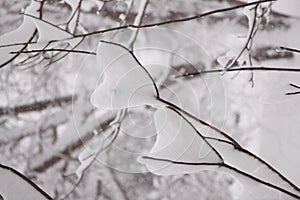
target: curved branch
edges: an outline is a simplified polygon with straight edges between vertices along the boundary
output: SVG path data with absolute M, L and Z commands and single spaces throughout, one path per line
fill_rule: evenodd
M 156 98 L 160 98 L 159 91 L 157 86 L 153 78 L 146 68 L 143 66 L 131 50 L 121 44 L 113 42 L 102 40 L 100 42 L 106 43 L 118 46 L 124 49 L 129 52 L 134 59 L 138 64 L 146 73 L 151 80 L 151 81 L 153 84 L 156 94 Z
M 216 163 L 198 162 L 192 162 L 176 161 L 168 159 L 152 157 L 147 156 L 143 156 L 142 158 L 151 160 L 167 162 L 174 164 L 183 165 L 204 166 L 216 166 L 220 168 L 222 167 L 230 170 L 234 172 L 244 176 L 269 187 L 284 193 L 297 199 L 300 199 L 300 196 L 293 193 L 284 189 L 273 184 L 262 180 L 245 172 L 234 167 L 225 163 Z
M 0 164 L 0 168 L 5 169 L 3 170 L 7 170 L 19 177 L 23 180 L 27 182 L 29 184 L 38 192 L 44 197 L 49 200 L 53 200 L 52 199 L 49 195 L 33 182 L 28 178 L 13 168 L 9 167 L 5 165 Z M 12 184 L 11 187 L 13 187 Z M 16 192 L 18 192 L 17 190 Z
M 183 117 L 182 113 L 183 114 L 195 120 L 203 125 L 208 127 L 220 134 L 232 142 L 233 147 L 237 150 L 246 154 L 257 160 L 262 164 L 264 165 L 270 170 L 276 174 L 284 181 L 297 191 L 300 191 L 300 188 L 299 188 L 287 178 L 278 171 L 268 163 L 262 159 L 246 149 L 245 149 L 233 138 L 228 134 L 215 126 L 199 118 L 187 111 L 168 101 L 161 98 L 160 98 L 158 89 L 156 84 L 153 78 L 149 72 L 147 70 L 139 61 L 135 56 L 134 53 L 124 46 L 118 43 L 103 41 L 100 42 L 104 42 L 122 47 L 123 48 L 129 52 L 137 62 L 139 65 L 147 74 L 152 81 L 156 91 L 157 95 L 156 99 L 161 102 L 165 104 L 168 108 L 169 106 L 178 112 L 176 113 Z
M 213 151 L 218 156 L 221 161 L 222 159 L 222 164 L 224 161 L 224 160 L 220 153 L 207 141 L 206 137 L 203 136 L 196 128 L 187 118 L 183 116 L 183 114 L 179 112 L 179 111 L 172 107 L 168 106 L 168 108 L 175 112 L 177 114 L 185 120 L 194 130 L 205 142 Z

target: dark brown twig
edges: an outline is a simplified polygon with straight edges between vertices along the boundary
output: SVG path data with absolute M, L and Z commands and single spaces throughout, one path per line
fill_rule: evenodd
M 259 0 L 261 1 L 250 2 L 252 3 L 243 4 L 235 6 L 219 9 L 218 9 L 200 14 L 199 14 L 189 17 L 177 19 L 164 21 L 156 23 L 152 23 L 143 25 L 128 25 L 110 28 L 108 29 L 98 31 L 82 34 L 76 35 L 73 37 L 86 37 L 88 36 L 100 34 L 113 31 L 125 29 L 130 28 L 140 28 L 138 29 L 145 28 L 153 27 L 170 24 L 181 22 L 183 22 L 190 21 L 195 19 L 204 18 L 204 17 L 219 13 L 230 11 L 237 9 L 246 7 L 258 4 L 258 3 L 262 3 L 275 1 L 277 0 Z
M 229 72 L 233 72 L 250 71 L 257 71 L 276 72 L 300 72 L 300 68 L 291 68 L 273 67 L 234 67 L 236 68 L 232 68 L 226 69 L 225 73 Z M 180 75 L 179 75 L 174 78 L 185 77 L 189 77 L 200 76 L 205 74 L 216 73 L 223 73 L 224 71 L 224 69 L 223 68 L 219 68 L 220 69 L 205 70 L 197 72 Z
M 300 53 L 300 50 L 298 49 L 286 47 L 280 46 L 279 47 L 275 49 L 278 51 L 286 51 L 296 53 Z
M 222 167 L 239 174 L 251 179 L 259 183 L 267 186 L 271 188 L 275 189 L 288 195 L 297 199 L 300 199 L 300 196 L 293 193 L 289 191 L 277 186 L 273 184 L 262 180 L 245 172 L 223 162 L 219 163 L 201 162 L 189 162 L 170 160 L 171 159 L 158 158 L 147 156 L 143 156 L 142 158 L 150 160 L 160 161 L 164 162 L 168 162 L 173 164 L 182 165 L 202 166 L 215 166 L 220 168 Z
M 95 54 L 97 53 L 88 51 L 80 50 L 65 49 L 53 48 L 51 49 L 43 49 L 41 50 L 37 49 L 33 50 L 25 51 L 9 52 L 12 54 L 29 53 L 34 53 L 51 52 L 56 52 L 54 51 L 62 52 L 77 53 L 86 54 L 93 55 L 97 55 Z

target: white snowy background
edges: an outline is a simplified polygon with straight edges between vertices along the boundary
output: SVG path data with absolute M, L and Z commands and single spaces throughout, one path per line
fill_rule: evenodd
M 100 148 L 104 144 L 101 130 L 106 129 L 103 134 L 108 134 L 113 130 L 109 125 L 116 113 L 97 109 L 90 103 L 90 97 L 96 88 L 101 73 L 96 56 L 71 53 L 63 59 L 48 66 L 51 51 L 32 62 L 17 64 L 27 57 L 23 54 L 12 63 L 0 69 L 0 163 L 14 168 L 29 178 L 55 199 L 60 199 L 76 187 L 66 199 L 208 199 L 232 199 L 240 193 L 241 187 L 233 177 L 217 171 L 203 171 L 190 174 L 166 176 L 158 176 L 149 172 L 136 158 L 141 154 L 147 154 L 155 143 L 156 133 L 153 117 L 154 110 L 146 106 L 128 109 L 121 125 L 121 130 L 113 145 L 98 155 L 98 160 L 82 171 L 92 160 L 90 156 L 85 160 L 85 151 Z M 293 72 L 234 72 L 210 74 L 176 82 L 172 79 L 169 65 L 184 72 L 191 64 L 202 69 L 211 69 L 219 67 L 215 64 L 220 56 L 238 48 L 248 32 L 248 21 L 242 8 L 190 21 L 159 26 L 154 29 L 141 29 L 134 45 L 138 59 L 160 81 L 168 86 L 168 90 L 162 90 L 162 95 L 175 102 L 177 97 L 184 108 L 194 111 L 200 110 L 200 116 L 214 123 L 220 128 L 231 134 L 242 145 L 268 162 L 299 187 L 300 183 L 300 94 L 288 96 L 284 93 L 298 91 L 288 83 L 300 85 L 300 74 Z M 274 6 L 274 10 L 267 18 L 264 27 L 259 30 L 254 39 L 252 50 L 254 66 L 300 68 L 300 53 L 277 52 L 276 47 L 282 46 L 300 49 L 299 32 L 300 28 L 298 8 L 299 2 L 291 0 L 279 0 Z M 79 33 L 91 32 L 127 24 L 133 24 L 142 1 L 121 0 L 103 1 L 83 0 L 81 10 Z M 149 0 L 143 20 L 144 24 L 185 17 L 219 8 L 236 5 L 241 2 L 224 0 L 202 1 L 165 0 L 157 1 Z M 30 4 L 29 0 L 20 1 L 0 0 L 0 34 L 9 33 L 21 25 L 24 16 L 19 14 Z M 69 1 L 46 1 L 43 11 L 43 18 L 57 24 L 67 21 L 72 11 Z M 96 52 L 99 40 L 113 38 L 117 41 L 123 42 L 133 30 L 127 32 L 110 32 L 89 37 L 80 45 L 81 49 Z M 170 52 L 158 51 L 160 47 L 174 52 L 174 58 Z M 23 39 L 26 32 L 19 32 L 18 37 Z M 66 36 L 48 32 L 52 37 Z M 180 59 L 177 55 L 182 55 L 187 61 Z M 122 20 L 127 11 L 127 20 Z M 0 183 L 6 184 L 6 180 L 1 179 Z M 193 95 L 186 95 L 190 89 Z M 254 195 L 258 200 L 263 198 Z

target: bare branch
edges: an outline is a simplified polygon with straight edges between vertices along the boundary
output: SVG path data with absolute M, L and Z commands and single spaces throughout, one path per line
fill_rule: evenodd
M 222 68 L 209 70 L 205 70 L 197 72 L 192 73 L 188 73 L 181 75 L 176 76 L 175 78 L 184 77 L 191 77 L 200 76 L 205 74 L 216 73 L 222 73 L 225 71 L 226 73 L 229 72 L 233 72 L 252 71 L 257 71 L 276 72 L 300 72 L 300 68 L 291 68 L 273 67 L 236 67 L 234 68 L 230 68 L 225 70 Z
M 286 51 L 296 53 L 300 53 L 300 50 L 298 49 L 286 47 L 280 46 L 277 48 L 276 47 L 276 51 L 279 52 Z
M 33 53 L 48 52 L 56 52 L 54 51 L 62 52 L 77 53 L 86 54 L 93 55 L 97 55 L 95 54 L 97 53 L 88 51 L 80 50 L 64 49 L 52 48 L 54 49 L 43 49 L 41 50 L 37 49 L 28 51 L 24 51 L 10 52 L 12 54 L 28 53 Z
M 28 178 L 13 168 L 0 164 L 0 168 L 5 169 L 3 170 L 7 170 L 19 177 L 25 181 L 29 184 L 38 192 L 44 197 L 49 200 L 52 200 L 52 198 L 44 191 L 38 186 L 34 183 Z M 17 190 L 16 192 L 18 192 Z
M 245 4 L 243 4 L 231 7 L 220 9 L 218 9 L 200 14 L 199 14 L 189 17 L 179 19 L 171 20 L 164 21 L 156 23 L 152 23 L 143 25 L 128 25 L 117 27 L 115 27 L 103 30 L 92 32 L 84 34 L 75 35 L 74 37 L 86 37 L 88 36 L 100 34 L 113 31 L 125 29 L 130 28 L 146 28 L 164 25 L 182 22 L 190 21 L 196 19 L 203 18 L 207 16 L 213 15 L 219 13 L 230 11 L 237 9 L 246 7 L 258 4 L 258 3 L 262 3 L 275 1 L 277 0 L 260 0 L 262 1 L 257 1 Z
M 220 134 L 226 138 L 231 141 L 231 145 L 233 145 L 234 149 L 246 154 L 254 159 L 255 159 L 265 166 L 274 173 L 276 174 L 284 181 L 297 191 L 300 191 L 300 188 L 283 175 L 268 163 L 261 158 L 244 148 L 234 139 L 227 133 L 223 131 L 215 126 L 201 119 L 187 111 L 168 101 L 161 98 L 160 97 L 159 92 L 153 78 L 147 70 L 138 60 L 135 56 L 134 53 L 127 48 L 120 44 L 116 43 L 109 42 L 103 41 L 104 42 L 119 46 L 127 50 L 138 63 L 140 67 L 144 70 L 152 81 L 157 93 L 157 95 L 156 99 L 175 111 L 181 116 L 185 115 L 195 120 L 205 126 L 206 126 Z M 277 189 L 286 193 L 292 196 L 296 196 L 293 194 L 281 188 Z M 252 179 L 255 180 L 256 176 Z M 247 174 L 250 176 L 252 175 Z
M 297 84 L 290 83 L 289 85 L 295 88 L 300 89 L 300 86 L 296 85 Z
M 32 35 L 27 42 L 25 42 L 23 47 L 22 47 L 20 51 L 22 51 L 26 49 L 29 43 L 31 43 L 35 37 L 38 31 L 36 30 L 38 29 L 35 29 Z M 20 54 L 19 52 L 18 54 L 17 54 L 7 61 L 1 64 L 0 63 L 0 68 L 4 67 L 5 66 L 15 60 Z M 39 18 L 37 19 L 42 19 L 42 10 L 44 5 L 44 1 L 41 1 L 40 3 L 40 7 L 38 11 L 39 11 Z M 20 43 L 16 44 L 19 45 L 20 45 Z M 4 45 L 7 46 L 9 45 Z
M 11 108 L 9 107 L 0 107 L 0 116 L 5 115 L 13 114 L 17 114 L 35 111 L 39 111 L 44 110 L 50 107 L 58 107 L 66 105 L 71 103 L 72 102 L 72 98 L 76 98 L 72 96 L 66 96 L 64 97 L 56 98 L 51 100 L 47 100 L 35 102 L 33 103 L 16 106 Z
M 143 156 L 142 158 L 152 160 L 158 161 L 167 162 L 174 164 L 183 165 L 205 166 L 216 166 L 220 168 L 222 167 L 230 170 L 234 172 L 244 176 L 253 180 L 257 182 L 272 188 L 298 199 L 300 198 L 300 196 L 299 196 L 273 184 L 262 180 L 245 172 L 238 169 L 232 166 L 222 162 L 220 163 L 216 163 L 198 162 L 189 162 L 177 161 L 168 159 L 151 157 L 147 156 Z
M 244 52 L 248 48 L 251 43 L 256 32 L 255 30 L 257 27 L 256 28 L 257 20 L 257 11 L 259 4 L 256 4 L 254 8 L 254 15 L 252 23 L 250 26 L 250 29 L 245 43 L 243 47 L 235 58 L 226 66 L 225 67 L 226 70 L 232 67 L 239 59 Z
M 129 52 L 134 59 L 138 64 L 147 74 L 151 80 L 153 84 L 154 88 L 155 89 L 157 98 L 159 98 L 159 93 L 158 88 L 153 78 L 147 70 L 140 62 L 131 50 L 124 46 L 118 43 L 111 42 L 107 41 L 101 40 L 101 42 L 108 43 L 112 45 L 115 45 L 120 47 L 124 49 Z
M 300 94 L 300 91 L 295 91 L 297 92 L 288 92 L 284 94 L 286 95 L 295 95 Z M 289 85 L 294 88 L 299 89 L 300 89 L 300 86 L 296 85 L 292 83 L 289 84 Z
M 149 2 L 149 0 L 144 0 L 139 2 L 141 3 L 139 11 L 135 19 L 134 24 L 135 25 L 141 25 L 144 17 L 147 6 Z M 133 46 L 138 34 L 139 30 L 140 29 L 135 29 L 131 36 L 129 40 L 129 45 L 128 45 L 131 50 L 133 49 Z

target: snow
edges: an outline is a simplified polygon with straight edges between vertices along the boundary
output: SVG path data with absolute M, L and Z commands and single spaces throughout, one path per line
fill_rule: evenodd
M 72 35 L 59 27 L 41 20 L 42 19 L 38 19 L 39 15 L 39 9 L 41 4 L 37 1 L 32 0 L 30 5 L 25 9 L 24 14 L 24 18 L 22 24 L 15 30 L 5 34 L 0 37 L 0 44 L 5 45 L 19 43 L 27 43 L 32 36 L 37 27 L 39 33 L 39 37 L 36 44 L 29 44 L 28 47 L 29 50 L 36 49 L 52 48 L 58 44 L 53 44 L 53 41 L 62 41 L 66 40 L 73 48 L 80 42 L 81 38 L 75 38 L 71 39 Z M 25 45 L 15 45 L 13 46 L 8 46 L 0 48 L 0 64 L 3 64 L 13 58 L 16 54 L 10 52 L 17 52 L 21 50 Z
M 150 105 L 158 105 L 159 103 L 156 99 L 156 92 L 152 81 L 149 76 L 126 49 L 117 45 L 104 42 L 100 42 L 97 50 L 98 66 L 102 69 L 103 73 L 99 75 L 99 80 L 103 80 L 91 96 L 91 103 L 96 107 L 100 109 L 119 109 L 129 107 L 134 107 L 147 104 Z
M 210 147 L 195 131 L 189 124 L 174 111 L 170 109 L 159 109 L 155 114 L 154 120 L 157 132 L 157 139 L 155 144 L 149 154 L 150 157 L 160 158 L 178 161 L 189 162 L 216 162 L 216 163 L 221 161 L 217 155 L 212 151 Z M 140 158 L 139 161 L 146 164 L 149 170 L 153 173 L 163 175 L 161 174 L 168 175 L 182 173 L 182 174 L 189 173 L 201 170 L 201 167 L 197 166 L 192 167 L 188 166 L 172 165 L 170 163 L 158 162 L 152 162 L 154 163 L 153 167 L 151 164 L 147 165 L 148 161 L 147 159 Z M 154 165 L 157 163 L 159 165 Z
M 58 44 L 53 44 L 53 41 L 59 41 L 71 43 L 69 44 L 73 47 L 74 47 L 79 43 L 81 39 L 77 38 L 69 39 L 73 37 L 73 35 L 67 32 L 59 27 L 52 24 L 49 24 L 44 21 L 40 20 L 41 19 L 32 18 L 32 20 L 37 28 L 39 33 L 39 37 L 36 44 L 29 45 L 29 49 L 43 49 L 47 47 L 49 49 L 54 47 Z
M 86 170 L 92 163 L 96 158 L 95 157 L 97 156 L 97 152 L 98 150 L 96 152 L 92 152 L 95 150 L 88 150 L 87 148 L 79 154 L 78 159 L 80 161 L 80 165 L 77 168 L 75 173 L 76 173 L 77 178 L 81 178 L 83 175 L 84 170 Z M 103 143 L 101 144 L 100 142 L 98 149 L 101 149 L 102 149 L 103 145 Z
M 31 17 L 25 15 L 22 24 L 15 30 L 0 36 L 0 43 L 1 45 L 5 45 L 17 43 L 26 43 L 31 38 L 33 34 L 35 29 L 35 25 L 32 21 Z M 0 48 L 0 65 L 3 64 L 11 59 L 16 55 L 9 52 L 14 52 L 18 51 L 22 49 L 24 45 L 16 45 L 14 46 L 10 46 L 2 48 Z M 30 5 L 25 9 L 24 13 L 29 15 L 36 16 L 38 17 L 39 13 L 37 10 L 39 9 L 40 5 L 40 3 L 36 1 L 32 1 Z
M 69 18 L 67 21 L 69 22 L 69 30 L 73 33 L 75 31 L 77 18 L 78 16 L 78 5 L 80 1 L 78 0 L 65 0 L 65 4 L 66 3 L 70 6 L 72 10 Z
M 8 167 L 1 165 L 0 166 L 0 193 L 2 196 L 4 200 L 15 200 L 19 199 L 26 200 L 37 200 L 52 199 L 48 196 L 35 185 L 18 172 Z
M 172 69 L 173 66 L 184 65 L 189 62 L 198 69 L 211 69 L 211 62 L 230 51 L 224 58 L 223 66 L 236 55 L 244 44 L 248 28 L 243 20 L 247 20 L 241 9 L 231 13 L 220 14 L 215 18 L 209 18 L 170 25 L 153 29 L 140 29 L 138 37 L 134 45 L 134 53 L 154 79 L 160 89 L 161 97 L 170 101 L 225 130 L 246 147 L 264 159 L 299 186 L 299 112 L 299 96 L 286 96 L 285 93 L 295 91 L 287 83 L 299 84 L 299 74 L 290 75 L 283 73 L 254 73 L 254 89 L 248 82 L 251 73 L 237 73 L 208 75 L 190 80 L 182 79 L 175 80 L 170 74 L 183 74 L 185 69 L 178 71 Z M 29 170 L 58 154 L 68 145 L 82 137 L 92 133 L 95 127 L 111 116 L 105 115 L 105 110 L 93 111 L 89 99 L 91 92 L 95 90 L 92 102 L 97 108 L 114 110 L 130 106 L 130 112 L 114 148 L 120 148 L 109 155 L 115 164 L 107 163 L 105 153 L 101 159 L 102 163 L 88 169 L 85 178 L 71 199 L 92 198 L 96 193 L 94 188 L 100 188 L 95 183 L 99 180 L 103 181 L 102 194 L 110 194 L 114 198 L 117 189 L 111 187 L 112 182 L 101 169 L 104 162 L 118 170 L 135 173 L 140 170 L 132 166 L 137 164 L 132 157 L 142 154 L 152 143 L 156 132 L 149 121 L 152 120 L 153 108 L 140 107 L 145 105 L 157 105 L 155 98 L 156 94 L 151 81 L 144 70 L 135 62 L 129 52 L 120 50 L 116 46 L 100 43 L 97 63 L 90 62 L 88 71 L 78 70 L 80 56 L 70 56 L 60 65 L 54 65 L 46 69 L 39 69 L 38 79 L 25 83 L 24 73 L 20 73 L 14 68 L 6 67 L 15 73 L 6 73 L 1 75 L 1 88 L 13 98 L 7 98 L 1 93 L 1 104 L 13 106 L 17 103 L 26 103 L 28 99 L 45 98 L 36 89 L 47 87 L 47 96 L 57 96 L 51 93 L 64 87 L 62 83 L 84 82 L 85 86 L 73 91 L 79 100 L 74 102 L 73 111 L 58 108 L 47 117 L 49 113 L 32 115 L 26 113 L 19 118 L 4 115 L 1 119 L 1 142 L 16 142 L 17 147 L 7 146 L 1 147 L 4 162 L 14 163 L 20 169 Z M 195 173 L 201 170 L 215 170 L 230 174 L 243 184 L 243 193 L 238 194 L 241 187 L 235 187 L 233 193 L 240 199 L 289 199 L 289 197 L 223 168 L 176 165 L 166 162 L 139 158 L 155 173 L 163 175 L 185 172 L 194 174 L 159 177 L 150 174 L 140 175 L 148 178 L 143 191 L 137 175 L 121 175 L 121 180 L 131 199 L 197 199 L 206 199 L 210 198 L 223 199 L 231 180 L 225 176 L 221 178 L 224 184 L 220 186 L 215 172 L 209 172 L 207 176 L 201 176 L 207 172 Z M 203 141 L 186 123 L 171 111 L 160 108 L 155 115 L 155 120 L 158 130 L 157 140 L 150 154 L 187 161 L 202 160 L 208 150 Z M 187 16 L 217 7 L 223 8 L 227 2 L 206 2 L 199 7 L 198 2 L 188 3 L 181 1 L 171 2 L 167 1 L 155 2 L 150 1 L 144 21 L 148 22 L 165 20 L 156 16 L 175 17 Z M 276 15 L 275 19 L 284 24 L 284 28 L 268 26 L 268 31 L 259 30 L 254 43 L 254 50 L 259 47 L 282 45 L 298 48 L 300 44 L 298 39 L 299 25 L 297 18 L 283 18 Z M 80 23 L 88 31 L 101 30 L 116 23 L 111 14 L 124 17 L 124 13 L 114 13 L 113 2 L 105 2 L 84 0 Z M 224 144 L 209 140 L 222 155 L 228 163 L 261 178 L 293 191 L 271 172 L 252 159 Z M 46 187 L 49 193 L 61 195 L 71 183 L 63 177 L 64 168 L 76 173 L 77 159 L 64 160 L 42 173 L 33 173 L 33 177 Z M 29 26 L 37 27 L 40 36 L 38 42 L 40 46 L 29 46 L 32 49 L 45 47 L 50 39 L 65 39 L 72 36 L 58 28 L 39 20 L 24 15 L 24 21 L 35 21 Z M 79 177 L 93 159 L 94 150 L 89 148 L 90 141 L 83 146 L 89 151 L 80 155 L 81 164 L 77 171 Z M 266 66 L 299 66 L 299 56 L 295 54 L 292 59 L 283 59 L 255 64 Z M 34 130 L 53 125 L 57 127 L 58 137 L 55 143 L 47 144 L 43 141 L 50 131 L 40 130 L 37 137 Z M 296 16 L 297 6 L 289 7 L 295 11 L 285 10 L 291 1 L 280 0 L 274 3 L 274 10 L 283 14 Z M 191 120 L 193 124 L 203 136 L 225 139 L 216 132 Z M 96 3 L 108 10 L 107 16 L 95 15 Z M 100 38 L 86 38 L 89 47 L 84 50 L 93 49 Z M 22 45 L 15 49 L 8 47 L 0 49 L 1 55 L 8 56 L 9 51 L 19 51 Z M 64 72 L 58 75 L 64 82 L 49 78 L 59 67 Z M 65 0 L 71 7 L 71 16 L 77 6 L 78 0 Z M 201 44 L 211 54 L 212 58 L 206 56 L 197 44 Z M 54 2 L 44 5 L 62 13 Z M 138 89 L 138 92 L 134 92 L 136 83 L 150 85 Z M 114 32 L 118 35 L 132 35 L 134 31 Z M 56 18 L 58 15 L 46 9 L 44 15 L 48 14 Z M 35 153 L 27 152 L 30 140 Z M 110 38 L 116 34 L 106 33 L 99 37 Z M 25 32 L 29 33 L 24 28 L 23 38 L 16 38 L 26 43 Z M 4 35 L 4 39 L 14 36 L 14 31 Z M 75 159 L 80 151 L 71 152 L 71 157 Z M 153 188 L 155 180 L 161 180 L 162 183 Z M 139 121 L 137 125 L 130 124 L 132 119 Z M 92 142 L 98 143 L 97 136 L 93 136 Z M 74 25 L 74 19 L 70 25 L 70 34 Z M 77 69 L 79 79 L 74 78 L 74 74 Z M 122 42 L 128 42 L 129 37 L 124 37 Z M 123 176 L 131 176 L 130 182 Z M 197 181 L 190 177 L 202 177 Z M 207 161 L 217 162 L 213 157 Z M 19 136 L 25 139 L 16 141 Z M 181 40 L 180 34 L 187 38 Z M 66 21 L 61 21 L 54 24 L 61 24 Z M 139 127 L 140 123 L 147 127 Z M 9 77 L 6 84 L 5 76 Z M 42 81 L 45 77 L 49 81 Z M 190 44 L 193 39 L 195 44 Z M 93 56 L 88 56 L 91 61 Z M 162 87 L 163 83 L 167 88 Z
M 272 3 L 272 10 L 278 13 L 283 15 L 290 16 L 298 18 L 300 17 L 299 10 L 300 2 L 297 0 L 277 0 L 273 2 Z M 254 1 L 252 0 L 239 0 L 246 3 L 249 2 Z M 269 3 L 264 3 L 266 4 L 261 4 L 264 5 Z
M 138 161 L 147 166 L 148 170 L 157 175 L 171 175 L 193 173 L 205 170 L 217 170 L 218 166 L 223 167 L 221 163 L 225 162 L 230 168 L 225 167 L 224 171 L 230 174 L 235 178 L 244 180 L 245 179 L 244 175 L 233 170 L 231 170 L 231 167 L 235 168 L 256 178 L 272 184 L 294 194 L 299 196 L 300 192 L 296 190 L 267 166 L 248 153 L 238 150 L 231 144 L 228 141 L 224 142 L 213 139 L 210 137 L 205 139 L 201 132 L 197 133 L 191 125 L 175 111 L 170 109 L 159 109 L 155 114 L 155 124 L 157 132 L 157 139 L 155 144 L 147 156 L 143 156 L 138 159 Z M 278 199 L 281 194 L 276 190 L 268 194 L 268 188 L 267 191 L 263 190 L 265 197 L 276 196 Z M 210 165 L 206 164 L 202 165 L 198 164 L 183 164 L 185 163 L 213 163 L 218 165 Z M 262 187 L 255 184 L 253 188 L 258 187 Z M 246 188 L 249 183 L 244 183 Z M 246 180 L 246 182 L 250 182 L 253 180 Z M 242 194 L 243 198 L 246 194 Z M 169 162 L 174 161 L 178 163 Z
M 288 16 L 291 16 L 299 18 L 300 16 L 299 9 L 298 9 L 300 6 L 300 2 L 297 0 L 277 0 L 272 7 L 274 10 L 275 11 Z

